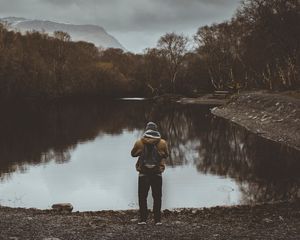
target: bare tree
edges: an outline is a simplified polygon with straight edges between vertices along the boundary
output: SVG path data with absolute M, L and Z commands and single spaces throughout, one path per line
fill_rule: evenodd
M 159 50 L 160 50 L 163 57 L 165 58 L 169 74 L 172 91 L 175 92 L 175 85 L 176 77 L 181 68 L 183 62 L 184 56 L 187 52 L 188 38 L 182 34 L 177 34 L 173 32 L 171 33 L 167 33 L 160 38 L 157 45 Z
M 66 32 L 60 31 L 54 31 L 53 36 L 54 34 L 54 37 L 60 40 L 65 42 L 69 42 L 71 40 L 71 36 Z

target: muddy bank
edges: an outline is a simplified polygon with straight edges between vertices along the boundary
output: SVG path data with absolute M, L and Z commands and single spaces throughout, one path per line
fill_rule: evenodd
M 274 141 L 285 144 L 298 150 L 300 150 L 300 99 L 280 93 L 252 92 L 250 93 L 243 93 L 233 97 L 228 104 L 212 109 L 214 115 L 228 119 L 246 128 L 252 132 Z
M 182 98 L 178 100 L 177 99 L 177 103 L 184 104 L 189 104 L 206 105 L 213 105 L 217 106 L 226 104 L 230 99 L 225 96 L 225 95 L 222 97 L 217 97 L 212 94 L 206 94 L 202 96 L 195 98 Z
M 181 95 L 175 94 L 166 94 L 152 98 L 151 100 L 156 103 L 162 104 L 171 103 L 188 104 L 207 105 L 213 105 L 217 106 L 226 104 L 230 99 L 229 96 L 231 95 L 214 96 L 214 94 L 207 94 L 209 93 L 196 97 L 185 97 Z
M 59 213 L 45 210 L 25 209 L 17 209 L 0 207 L 0 216 L 1 220 L 0 229 L 0 239 L 3 240 L 13 239 L 18 240 L 37 239 L 58 239 L 65 240 L 78 239 L 82 240 L 103 239 L 216 239 L 296 239 L 300 239 L 300 202 L 286 203 L 268 204 L 253 206 L 220 207 L 201 209 L 185 209 L 174 211 L 165 210 L 163 213 L 163 226 L 156 226 L 149 220 L 147 225 L 143 226 L 137 225 L 137 219 L 138 215 L 137 211 L 105 211 L 97 212 Z

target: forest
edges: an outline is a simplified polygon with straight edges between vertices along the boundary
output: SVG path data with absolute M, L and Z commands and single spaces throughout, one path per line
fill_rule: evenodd
M 0 99 L 13 99 L 26 98 L 49 99 L 65 97 L 128 97 L 132 96 L 149 97 L 168 93 L 192 96 L 217 90 L 229 90 L 233 92 L 243 90 L 266 89 L 276 91 L 299 89 L 300 83 L 299 73 L 300 49 L 300 4 L 298 0 L 243 0 L 230 20 L 208 26 L 200 26 L 192 39 L 188 39 L 185 35 L 172 32 L 165 34 L 158 39 L 156 48 L 146 48 L 142 54 L 136 54 L 118 49 L 100 49 L 90 43 L 84 42 L 73 42 L 68 33 L 58 31 L 52 36 L 34 31 L 23 34 L 8 30 L 4 25 L 0 25 Z

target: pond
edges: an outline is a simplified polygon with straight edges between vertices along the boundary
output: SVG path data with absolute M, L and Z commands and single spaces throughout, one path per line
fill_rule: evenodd
M 240 127 L 211 115 L 209 109 L 213 106 L 205 106 L 170 104 L 158 104 L 138 99 L 135 101 L 125 100 L 105 101 L 77 101 L 45 103 L 1 105 L 0 133 L 0 205 L 18 207 L 50 208 L 53 203 L 70 202 L 78 211 L 111 209 L 116 210 L 138 208 L 137 199 L 137 173 L 135 169 L 135 159 L 129 155 L 134 143 L 142 134 L 146 123 L 151 120 L 158 123 L 162 137 L 168 141 L 170 152 L 165 173 L 163 175 L 163 208 L 204 207 L 223 205 L 249 204 L 293 199 L 300 196 L 300 160 L 299 152 L 281 145 L 276 144 L 253 134 Z

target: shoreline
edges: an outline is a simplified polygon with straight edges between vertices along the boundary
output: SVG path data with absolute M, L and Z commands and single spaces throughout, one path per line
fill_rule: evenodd
M 0 205 L 0 216 L 1 220 L 0 229 L 0 240 L 12 239 L 16 240 L 31 239 L 58 239 L 62 240 L 81 239 L 87 240 L 102 239 L 168 239 L 172 240 L 181 239 L 224 239 L 228 240 L 235 239 L 299 239 L 300 235 L 300 201 L 292 202 L 267 203 L 250 206 L 251 205 L 241 205 L 226 207 L 217 207 L 196 209 L 186 209 L 164 210 L 162 214 L 163 226 L 155 226 L 153 222 L 151 214 L 146 226 L 141 226 L 137 225 L 138 217 L 138 210 L 111 211 L 107 210 L 103 211 L 63 213 L 47 210 L 1 207 Z
M 249 131 L 262 137 L 280 144 L 283 144 L 296 150 L 300 151 L 300 99 L 277 93 L 268 93 L 261 91 L 257 92 L 248 92 L 233 96 L 231 100 L 226 104 L 212 109 L 211 113 L 216 116 L 226 119 L 243 127 Z

